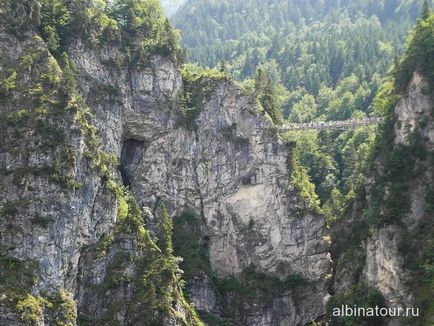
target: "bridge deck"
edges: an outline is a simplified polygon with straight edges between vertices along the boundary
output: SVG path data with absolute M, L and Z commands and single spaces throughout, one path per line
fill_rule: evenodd
M 355 119 L 339 121 L 318 122 L 300 123 L 291 123 L 278 126 L 278 130 L 286 131 L 315 129 L 319 130 L 326 129 L 346 129 L 361 126 L 376 125 L 384 123 L 384 119 L 380 117 L 374 117 L 376 118 Z

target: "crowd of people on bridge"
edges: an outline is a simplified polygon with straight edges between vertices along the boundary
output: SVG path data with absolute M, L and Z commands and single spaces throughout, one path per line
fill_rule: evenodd
M 321 121 L 317 122 L 295 123 L 291 123 L 285 124 L 279 128 L 282 129 L 289 130 L 306 129 L 315 129 L 332 128 L 347 127 L 363 125 L 379 124 L 383 122 L 383 118 L 379 117 L 369 117 L 362 119 L 353 119 L 338 121 Z

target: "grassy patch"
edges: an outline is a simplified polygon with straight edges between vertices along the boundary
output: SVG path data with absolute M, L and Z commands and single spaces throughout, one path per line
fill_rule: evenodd
M 15 308 L 21 314 L 21 318 L 25 321 L 35 323 L 40 323 L 43 319 L 43 313 L 45 308 L 51 308 L 52 304 L 42 297 L 36 297 L 28 293 L 26 297 L 18 301 Z
M 35 225 L 39 226 L 43 228 L 47 228 L 54 220 L 52 217 L 41 214 L 38 214 L 32 218 L 31 221 L 32 224 Z
M 2 204 L 2 208 L 0 210 L 0 216 L 4 219 L 9 219 L 13 218 L 23 209 L 24 209 L 30 205 L 29 201 L 24 199 L 18 199 L 20 200 L 11 201 L 7 201 Z

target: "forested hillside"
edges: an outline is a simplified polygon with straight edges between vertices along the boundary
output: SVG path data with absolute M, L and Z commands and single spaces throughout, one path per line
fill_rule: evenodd
M 181 30 L 183 43 L 187 49 L 189 61 L 207 66 L 215 66 L 225 61 L 228 68 L 236 78 L 244 79 L 253 75 L 259 65 L 270 74 L 274 82 L 281 81 L 291 93 L 290 100 L 286 108 L 286 115 L 293 103 L 310 101 L 309 94 L 320 100 L 328 97 L 329 87 L 336 88 L 341 80 L 347 77 L 352 78 L 344 83 L 356 84 L 358 91 L 353 93 L 364 94 L 377 90 L 379 75 L 384 75 L 396 55 L 402 51 L 405 37 L 415 21 L 421 6 L 422 0 L 403 1 L 399 0 L 373 1 L 338 1 L 334 0 L 320 1 L 277 1 L 241 0 L 227 1 L 191 0 L 175 14 L 172 20 L 175 26 Z M 361 100 L 357 108 L 366 109 L 369 102 Z M 340 111 L 337 115 L 348 117 L 352 113 Z M 293 116 L 294 120 L 310 119 L 310 117 Z M 337 117 L 330 112 L 329 116 Z

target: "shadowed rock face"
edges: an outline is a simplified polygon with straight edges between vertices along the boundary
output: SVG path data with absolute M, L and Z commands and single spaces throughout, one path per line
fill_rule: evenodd
M 129 186 L 131 185 L 133 177 L 142 157 L 144 148 L 144 142 L 133 139 L 129 139 L 124 141 L 121 154 L 121 163 L 120 170 L 122 177 L 124 185 Z

